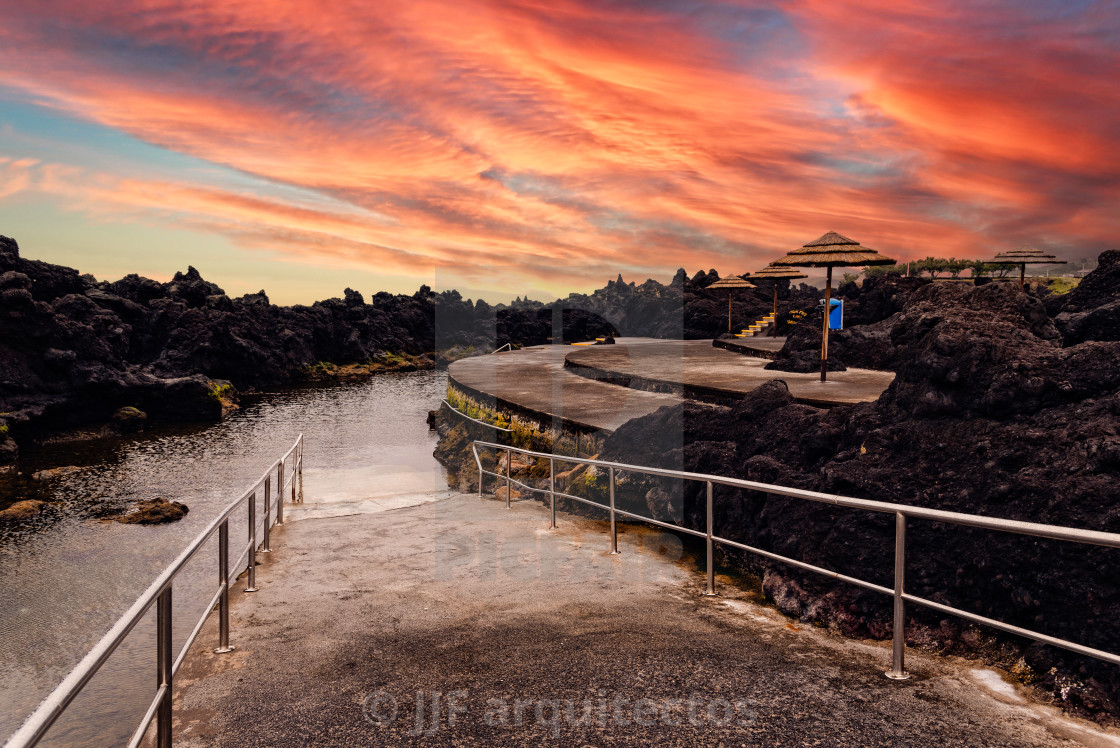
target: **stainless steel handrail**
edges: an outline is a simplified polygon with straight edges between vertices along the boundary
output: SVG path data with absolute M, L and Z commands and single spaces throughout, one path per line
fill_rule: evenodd
M 513 433 L 513 430 L 501 427 L 495 425 L 469 416 L 457 409 L 444 398 L 441 402 L 445 405 L 452 411 L 463 418 L 504 433 Z
M 907 602 L 1115 664 L 1120 665 L 1119 655 L 1019 627 L 906 593 L 904 587 L 906 519 L 913 518 L 1120 549 L 1120 534 L 953 512 L 893 503 L 859 499 L 721 476 L 538 452 L 521 448 L 477 440 L 472 443 L 472 453 L 479 471 L 479 497 L 483 495 L 483 475 L 505 480 L 507 508 L 510 504 L 510 489 L 514 483 L 530 492 L 547 493 L 550 498 L 550 527 L 555 528 L 556 497 L 565 498 L 607 510 L 610 514 L 611 553 L 617 553 L 616 515 L 705 538 L 706 544 L 706 595 L 715 594 L 713 551 L 716 544 L 732 547 L 894 597 L 892 670 L 885 675 L 900 680 L 909 677 L 904 670 L 905 634 L 904 607 Z M 715 485 L 762 492 L 849 508 L 893 514 L 895 520 L 894 587 L 890 588 L 717 536 L 713 533 L 713 489 Z M 615 505 L 615 475 L 619 471 L 704 482 L 706 486 L 706 531 L 700 531 L 618 509 Z M 557 461 L 605 468 L 609 474 L 609 505 L 555 490 L 555 465 Z M 547 490 L 533 487 L 510 478 L 510 457 L 513 452 L 550 461 L 549 486 Z M 478 447 L 506 452 L 506 475 L 483 469 Z
M 512 351 L 512 343 L 507 343 L 492 352 L 495 353 L 500 352 L 504 350 L 508 350 Z
M 158 689 L 142 720 L 129 741 L 129 747 L 140 745 L 153 718 L 157 723 L 156 745 L 164 748 L 171 745 L 171 702 L 174 676 L 215 605 L 219 605 L 219 653 L 233 651 L 229 644 L 229 586 L 240 572 L 240 559 L 231 574 L 228 561 L 229 541 L 229 519 L 236 510 L 248 501 L 249 513 L 249 545 L 241 559 L 247 557 L 248 591 L 255 591 L 256 522 L 255 518 L 256 492 L 265 486 L 265 538 L 268 534 L 271 500 L 268 490 L 273 470 L 278 471 L 278 480 L 276 524 L 283 524 L 283 464 L 292 457 L 293 475 L 292 497 L 294 502 L 296 474 L 302 482 L 303 452 L 303 436 L 302 432 L 291 448 L 233 502 L 227 506 L 157 578 L 24 722 L 5 744 L 3 748 L 29 748 L 37 744 L 153 605 L 158 609 L 156 626 Z M 172 653 L 172 590 L 175 577 L 216 532 L 219 536 L 219 583 L 217 591 L 176 657 Z

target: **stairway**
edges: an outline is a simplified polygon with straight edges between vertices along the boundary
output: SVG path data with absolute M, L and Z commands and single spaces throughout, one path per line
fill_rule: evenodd
M 754 337 L 764 333 L 775 321 L 775 315 L 771 313 L 751 324 L 748 328 L 741 330 L 742 331 L 734 336 L 740 338 Z
M 570 344 L 573 346 L 589 346 L 593 345 L 598 342 L 605 340 L 605 337 L 597 337 L 594 341 L 580 342 L 576 342 Z

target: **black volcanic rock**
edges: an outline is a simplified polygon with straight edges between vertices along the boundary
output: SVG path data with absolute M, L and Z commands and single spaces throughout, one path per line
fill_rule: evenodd
M 932 283 L 931 279 L 909 276 L 885 275 L 865 278 L 861 286 L 850 282 L 839 289 L 836 296 L 844 300 L 844 322 L 846 327 L 871 324 L 885 320 L 900 311 L 915 291 Z
M 83 293 L 88 286 L 76 270 L 39 261 L 21 259 L 19 255 L 19 247 L 15 240 L 0 235 L 0 274 L 11 272 L 21 273 L 34 280 L 30 290 L 35 300 L 48 302 L 65 295 Z
M 426 286 L 409 296 L 379 292 L 367 298 L 355 290 L 308 306 L 278 307 L 263 292 L 232 298 L 192 266 L 165 284 L 133 274 L 111 283 L 80 275 L 76 270 L 21 258 L 16 241 L 0 236 L 0 412 L 7 412 L 14 440 L 43 437 L 53 429 L 108 423 L 120 408 L 133 407 L 145 411 L 152 420 L 218 418 L 222 412 L 221 399 L 209 396 L 219 379 L 243 389 L 279 386 L 303 379 L 315 363 L 358 364 L 379 360 L 389 353 L 434 359 L 437 352 L 454 351 L 453 356 L 487 353 L 505 345 L 520 346 L 583 341 L 627 335 L 700 338 L 717 336 L 727 329 L 727 292 L 706 288 L 719 277 L 715 270 L 698 273 L 694 282 L 681 272 L 668 287 L 650 279 L 639 285 L 619 278 L 591 294 L 575 294 L 548 305 L 520 299 L 506 306 L 475 303 L 454 291 L 436 293 Z M 743 327 L 770 311 L 773 291 L 768 287 L 734 292 L 732 310 L 736 324 Z M 816 289 L 779 284 L 781 310 L 815 305 Z
M 1120 250 L 1109 250 L 1099 256 L 1097 268 L 1084 277 L 1078 286 L 1064 296 L 1054 296 L 1046 300 L 1047 309 L 1055 316 L 1055 322 L 1067 346 L 1087 341 L 1120 341 Z
M 1083 278 L 1078 285 L 1062 298 L 1061 311 L 1072 313 L 1088 311 L 1120 300 L 1120 250 L 1113 249 L 1099 254 L 1097 267 Z
M 898 313 L 872 326 L 886 332 L 895 351 L 886 357 L 897 379 L 876 402 L 820 410 L 795 403 L 781 382 L 771 382 L 750 393 L 740 405 L 729 408 L 687 403 L 629 422 L 608 439 L 599 457 L 620 462 L 668 466 L 874 500 L 1120 533 L 1120 342 L 1088 342 L 1064 347 L 1040 301 L 1007 282 L 975 287 L 932 283 L 914 291 Z M 1120 651 L 1120 632 L 1111 624 L 1120 614 L 1119 551 L 913 521 L 908 536 L 908 589 L 909 593 L 1110 651 Z M 893 518 L 758 493 L 719 491 L 716 514 L 716 534 L 890 587 Z M 883 637 L 890 633 L 889 599 L 751 556 L 729 552 L 728 561 L 763 575 L 765 589 L 786 613 L 834 625 L 846 634 Z M 1069 704 L 1101 703 L 1113 711 L 1120 702 L 1120 672 L 1098 662 L 1027 647 L 1022 652 L 1046 685 L 1075 684 L 1060 695 Z M 631 481 L 628 495 L 619 499 L 663 519 L 674 513 L 696 530 L 704 527 L 702 486 L 649 479 Z M 928 631 L 938 629 L 942 617 L 910 606 L 908 616 Z M 962 640 L 950 636 L 944 646 L 968 648 Z M 1094 301 L 1109 299 L 1107 293 L 1094 293 Z
M 189 307 L 199 307 L 205 305 L 207 297 L 215 295 L 223 295 L 224 291 L 217 285 L 204 280 L 197 269 L 189 265 L 187 273 L 177 272 L 170 283 L 164 285 L 169 297 L 182 302 Z
M 728 331 L 728 290 L 708 288 L 720 277 L 716 271 L 699 271 L 690 280 L 682 268 L 667 286 L 650 279 L 641 284 L 612 282 L 590 294 L 573 294 L 558 303 L 568 308 L 579 308 L 600 316 L 623 336 L 696 339 L 716 338 Z M 770 282 L 762 282 L 754 289 L 736 289 L 731 293 L 733 331 L 737 332 L 771 312 L 773 303 L 773 288 Z M 784 316 L 792 309 L 809 309 L 816 305 L 819 291 L 806 285 L 792 290 L 788 281 L 778 281 L 779 295 L 779 315 Z
M 134 274 L 130 274 L 119 280 L 108 285 L 108 291 L 118 296 L 145 306 L 155 299 L 167 297 L 169 295 L 166 287 L 156 281 Z
M 877 313 L 867 316 L 873 323 L 849 325 L 845 309 L 845 329 L 829 331 L 829 357 L 852 367 L 899 371 L 903 367 L 943 366 L 936 356 L 936 350 L 970 351 L 970 355 L 979 356 L 981 351 L 991 349 L 996 356 L 1011 360 L 1016 354 L 1006 352 L 1003 336 L 1014 337 L 1026 332 L 1037 345 L 1049 350 L 1061 345 L 1061 336 L 1041 301 L 1010 283 L 992 283 L 975 287 L 966 284 L 914 283 L 911 290 L 879 286 L 878 299 L 873 306 Z M 798 367 L 812 355 L 816 355 L 818 371 L 822 321 L 818 311 L 791 331 L 777 359 L 766 368 L 781 371 L 813 371 Z M 965 336 L 967 340 L 937 339 L 933 349 L 915 361 L 910 343 L 937 327 L 941 336 Z M 944 375 L 954 381 L 969 379 L 969 369 L 959 367 Z M 882 319 L 875 319 L 901 304 L 903 310 Z

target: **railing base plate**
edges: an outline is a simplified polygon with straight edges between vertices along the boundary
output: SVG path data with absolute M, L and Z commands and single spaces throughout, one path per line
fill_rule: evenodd
M 233 652 L 236 648 L 233 646 L 226 648 L 218 648 L 214 650 L 214 654 L 223 654 Z
M 892 680 L 901 681 L 907 680 L 911 677 L 909 673 L 904 672 L 901 674 L 897 674 L 889 671 L 884 673 L 887 678 Z

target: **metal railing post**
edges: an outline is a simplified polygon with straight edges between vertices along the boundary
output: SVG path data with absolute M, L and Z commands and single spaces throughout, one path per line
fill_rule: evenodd
M 156 715 L 156 745 L 160 748 L 172 748 L 172 694 L 173 662 L 174 658 L 172 632 L 172 587 L 168 586 L 157 598 L 156 615 L 157 663 L 157 688 L 163 690 Z
M 283 506 L 284 492 L 284 462 L 282 459 L 277 466 L 277 488 L 276 492 L 277 496 L 276 521 L 276 525 L 284 525 L 283 518 L 284 510 Z
M 550 502 L 550 529 L 556 529 L 556 508 L 555 485 L 555 462 L 553 457 L 549 457 L 550 467 L 550 480 L 549 484 Z
M 477 444 L 472 444 L 472 449 L 479 469 L 478 492 L 478 496 L 481 500 L 483 496 L 483 488 L 484 472 L 482 466 L 482 459 L 478 452 Z
M 291 485 L 291 502 L 296 504 L 296 478 L 298 454 L 298 448 L 297 452 L 293 454 L 293 471 Z
M 303 472 L 303 452 L 304 446 L 302 436 L 302 434 L 299 443 L 299 460 L 297 472 L 299 483 L 299 501 L 302 503 L 304 499 Z
M 511 479 L 510 475 L 511 471 L 511 451 L 507 446 L 506 453 L 506 458 L 507 462 L 506 469 L 506 485 L 507 491 L 506 498 L 507 510 L 511 505 Z
M 706 481 L 706 590 L 705 595 L 712 596 L 716 595 L 714 584 L 714 553 L 713 530 L 714 521 L 713 514 L 713 485 L 711 481 Z
M 264 482 L 264 531 L 262 552 L 268 553 L 273 552 L 270 545 L 271 505 L 271 495 L 269 478 L 267 476 Z M 256 492 L 254 490 L 254 501 Z
M 894 602 L 892 668 L 887 677 L 896 680 L 904 680 L 909 678 L 909 674 L 905 672 L 904 665 L 905 641 L 904 602 L 903 597 L 905 569 L 905 550 L 906 516 L 901 512 L 896 512 L 896 529 L 894 567 Z
M 618 555 L 616 515 L 615 510 L 615 470 L 612 466 L 609 470 L 609 493 L 610 513 L 611 555 Z
M 256 494 L 255 490 L 249 500 L 248 509 L 248 528 L 249 548 L 247 556 L 247 586 L 244 591 L 247 592 L 253 592 L 258 591 L 256 583 L 255 559 L 257 546 L 256 537 Z
M 219 573 L 221 593 L 219 599 L 219 647 L 214 651 L 219 654 L 234 651 L 229 644 L 229 528 L 227 518 L 219 527 Z

